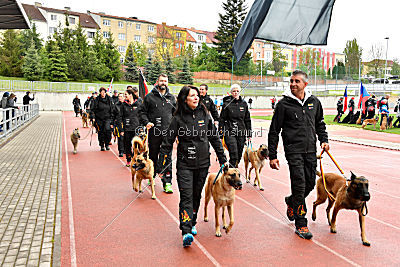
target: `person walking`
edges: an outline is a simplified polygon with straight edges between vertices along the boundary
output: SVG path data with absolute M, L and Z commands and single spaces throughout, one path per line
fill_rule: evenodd
M 119 101 L 119 95 L 117 90 L 114 90 L 113 92 L 113 96 L 112 94 L 111 98 L 113 105 L 117 104 Z
M 339 123 L 340 123 L 340 119 L 343 113 L 344 113 L 343 110 L 343 97 L 340 97 L 337 103 L 337 112 L 338 112 L 333 121 Z
M 81 105 L 80 100 L 77 94 L 76 96 L 73 100 L 74 111 L 76 115 L 76 117 L 78 117 L 78 113 L 79 115 L 81 110 Z
M 183 86 L 178 95 L 177 108 L 168 129 L 167 134 L 163 140 L 160 151 L 160 156 L 157 165 L 157 173 L 162 173 L 166 166 L 163 158 L 170 157 L 174 142 L 178 138 L 176 171 L 177 179 L 180 196 L 179 211 L 180 228 L 183 238 L 183 247 L 190 246 L 194 239 L 192 236 L 197 234 L 196 226 L 201 197 L 201 193 L 207 176 L 210 164 L 209 142 L 215 150 L 220 164 L 227 164 L 223 148 L 216 129 L 206 108 L 201 102 L 199 97 L 200 93 L 196 87 L 192 86 Z
M 276 103 L 276 98 L 274 97 L 272 98 L 271 99 L 271 106 L 274 111 Z
M 102 151 L 106 150 L 110 150 L 109 146 L 111 139 L 112 127 L 112 114 L 113 106 L 112 102 L 111 97 L 106 94 L 106 90 L 103 86 L 99 90 L 100 94 L 94 101 L 92 110 L 94 114 L 96 128 L 98 132 L 98 139 L 101 150 Z
M 175 111 L 176 101 L 175 97 L 169 92 L 168 83 L 168 76 L 164 74 L 160 74 L 153 90 L 144 97 L 143 103 L 140 107 L 139 112 L 140 123 L 145 126 L 149 131 L 148 135 L 149 157 L 155 164 L 158 161 L 159 153 L 163 137 L 163 133 L 168 127 L 171 121 L 174 111 Z M 162 180 L 164 192 L 169 193 L 173 193 L 172 186 L 172 167 L 168 168 Z
M 394 127 L 400 128 L 400 98 L 399 98 L 394 109 L 394 112 L 396 112 L 396 120 L 393 124 L 393 128 Z
M 210 113 L 215 122 L 217 122 L 219 121 L 219 117 L 218 112 L 216 106 L 213 101 L 207 93 L 208 92 L 208 88 L 207 84 L 201 84 L 199 88 L 200 96 L 200 100 L 204 105 Z
M 228 148 L 229 154 L 229 160 L 230 166 L 237 168 L 241 159 L 246 138 L 251 138 L 251 130 L 252 132 L 250 114 L 247 103 L 242 98 L 239 94 L 241 89 L 239 84 L 233 84 L 231 87 L 231 95 L 224 98 L 224 100 L 220 116 L 219 131 L 225 142 Z
M 313 96 L 309 91 L 304 89 L 308 85 L 307 74 L 300 70 L 295 70 L 290 79 L 290 90 L 284 91 L 282 99 L 277 104 L 271 123 L 268 135 L 268 142 L 270 166 L 273 169 L 279 170 L 280 166 L 277 156 L 277 151 L 280 131 L 282 136 L 285 156 L 289 166 L 289 170 L 291 185 L 291 195 L 284 198 L 287 205 L 287 215 L 290 221 L 295 221 L 295 233 L 301 237 L 307 239 L 311 239 L 312 235 L 307 226 L 307 220 L 306 215 L 307 211 L 305 199 L 313 189 L 315 185 L 317 161 L 316 154 L 316 134 L 323 150 L 329 151 L 328 136 L 323 115 L 323 109 L 321 104 L 317 97 Z
M 138 112 L 139 104 L 137 100 L 137 96 L 132 89 L 126 89 L 125 96 L 126 100 L 121 105 L 120 114 L 123 127 L 121 133 L 124 139 L 124 149 L 126 156 L 127 161 L 126 166 L 129 167 L 131 163 L 132 155 L 133 157 L 132 148 L 132 140 L 135 135 L 137 135 L 140 126 Z
M 117 138 L 118 149 L 119 153 L 119 157 L 123 157 L 125 144 L 124 143 L 124 137 L 122 133 L 123 131 L 123 125 L 121 115 L 121 107 L 125 100 L 125 97 L 123 93 L 119 93 L 118 98 L 119 101 L 114 105 L 113 110 L 113 127 L 114 133 Z

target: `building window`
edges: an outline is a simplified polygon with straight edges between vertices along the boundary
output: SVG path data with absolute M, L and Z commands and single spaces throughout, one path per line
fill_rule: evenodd
M 148 43 L 153 44 L 154 42 L 154 37 L 152 36 L 148 36 Z
M 103 25 L 106 26 L 110 26 L 111 25 L 111 21 L 106 19 L 103 20 Z
M 141 36 L 139 35 L 135 35 L 134 37 L 134 41 L 140 42 L 141 40 Z
M 167 43 L 165 42 L 163 42 L 162 45 L 163 48 L 167 48 Z
M 118 51 L 121 53 L 125 53 L 126 51 L 126 47 L 124 46 L 118 46 Z
M 154 26 L 150 25 L 148 27 L 148 31 L 153 32 L 154 32 Z
M 69 17 L 68 20 L 70 24 L 75 24 L 75 18 L 71 17 Z
M 119 21 L 118 23 L 118 27 L 121 28 L 125 27 L 124 26 L 123 22 Z
M 154 50 L 153 49 L 149 49 L 148 51 L 150 55 L 153 55 L 154 54 Z
M 123 33 L 119 33 L 118 35 L 118 39 L 121 40 L 126 40 L 126 35 Z
M 179 43 L 176 43 L 175 46 L 175 48 L 179 48 Z
M 105 38 L 109 38 L 110 36 L 110 32 L 103 32 L 103 37 Z
M 199 35 L 198 38 L 199 41 L 203 41 L 203 36 L 201 35 Z
M 258 42 L 257 47 L 260 48 L 260 43 L 259 44 Z
M 57 19 L 57 15 L 51 15 L 51 19 L 52 21 L 56 21 Z
M 94 32 L 87 32 L 88 39 L 89 38 L 94 38 L 95 34 Z
M 260 59 L 261 57 L 261 56 L 260 52 L 257 52 L 256 55 L 257 55 L 257 59 Z
M 178 41 L 181 37 L 181 32 L 176 32 L 176 36 L 178 39 Z
M 120 59 L 120 63 L 123 64 L 124 62 L 124 57 L 121 57 Z
M 49 27 L 49 34 L 52 35 L 56 32 L 56 27 Z
M 136 30 L 140 30 L 141 28 L 141 24 L 137 23 L 136 26 Z

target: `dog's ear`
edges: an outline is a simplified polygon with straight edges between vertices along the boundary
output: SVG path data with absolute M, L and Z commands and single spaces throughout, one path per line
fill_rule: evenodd
M 356 177 L 356 175 L 352 172 L 350 170 L 351 174 L 351 180 L 353 181 Z
M 229 168 L 228 164 L 226 164 L 225 166 L 224 164 L 223 172 L 226 173 L 228 172 Z
M 264 145 L 260 145 L 260 149 L 262 146 Z
M 148 151 L 144 151 L 146 152 L 143 152 L 143 156 L 147 161 L 148 155 Z

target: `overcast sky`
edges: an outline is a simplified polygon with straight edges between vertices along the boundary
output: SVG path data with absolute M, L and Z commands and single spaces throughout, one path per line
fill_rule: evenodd
M 385 59 L 386 45 L 385 37 L 389 37 L 388 59 L 400 58 L 400 0 L 336 0 L 333 11 L 327 49 L 333 52 L 343 52 L 346 41 L 356 38 L 363 49 L 363 60 L 370 60 L 369 52 L 372 44 L 382 45 Z M 62 8 L 68 6 L 74 11 L 85 12 L 89 10 L 93 12 L 104 12 L 108 14 L 127 17 L 133 16 L 157 23 L 165 22 L 169 25 L 177 25 L 183 27 L 193 27 L 204 30 L 217 31 L 219 17 L 218 13 L 223 12 L 222 3 L 227 0 L 108 0 L 39 0 L 45 7 Z M 23 3 L 33 4 L 36 0 L 19 0 Z M 249 9 L 254 0 L 246 0 Z

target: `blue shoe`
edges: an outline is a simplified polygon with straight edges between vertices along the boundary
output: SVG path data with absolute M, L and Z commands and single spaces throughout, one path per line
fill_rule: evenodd
M 188 233 L 184 235 L 183 238 L 183 247 L 187 247 L 191 245 L 191 244 L 194 240 L 194 238 L 192 234 Z
M 195 226 L 193 226 L 191 231 L 192 235 L 197 235 L 197 230 Z

